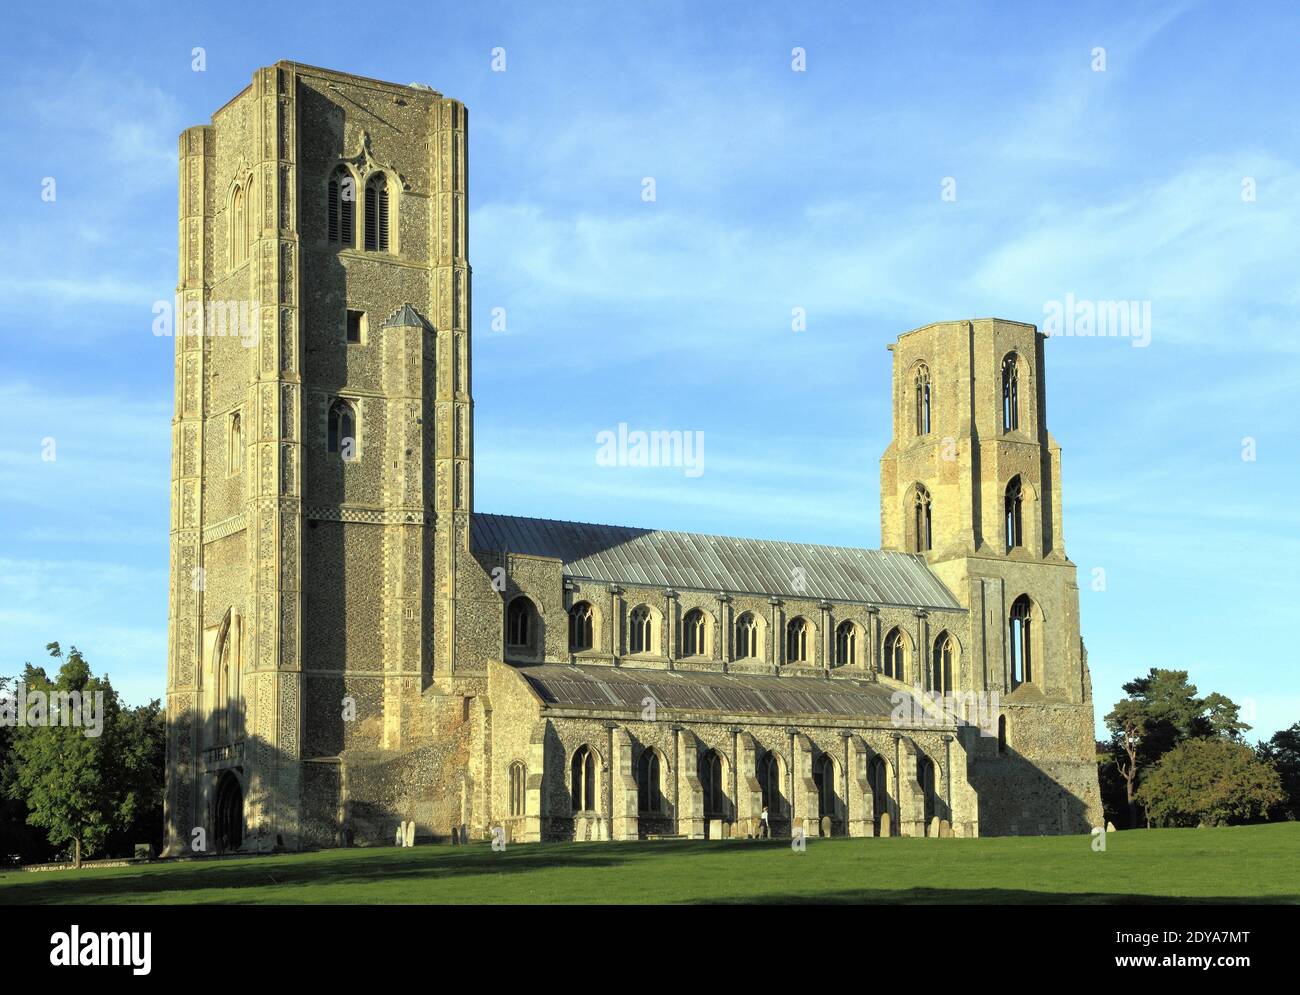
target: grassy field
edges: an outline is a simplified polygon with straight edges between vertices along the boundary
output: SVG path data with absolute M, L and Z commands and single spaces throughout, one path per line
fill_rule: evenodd
M 70 871 L 0 874 L 0 902 L 9 904 L 220 903 L 764 903 L 832 902 L 925 903 L 1300 902 L 1300 823 L 1194 830 L 1145 830 L 1110 834 L 1105 854 L 1092 851 L 1088 836 L 928 840 L 924 839 L 811 840 L 801 854 L 782 841 L 680 842 L 515 845 L 495 853 L 488 845 L 334 850 L 301 854 Z

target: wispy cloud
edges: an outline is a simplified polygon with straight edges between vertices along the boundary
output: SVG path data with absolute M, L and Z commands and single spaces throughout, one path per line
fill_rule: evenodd
M 166 669 L 166 601 L 168 586 L 165 561 L 151 566 L 118 565 L 79 559 L 29 559 L 0 557 L 0 658 L 0 674 L 17 674 L 23 663 L 48 664 L 43 648 L 49 641 L 58 641 L 66 648 L 76 644 L 97 671 L 110 673 L 117 689 L 135 704 L 163 694 Z M 156 607 L 141 620 L 133 619 L 126 605 L 143 601 Z

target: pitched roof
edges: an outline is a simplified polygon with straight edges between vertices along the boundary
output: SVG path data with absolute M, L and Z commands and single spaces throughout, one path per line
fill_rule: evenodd
M 601 582 L 914 607 L 957 609 L 962 607 L 919 555 L 887 551 L 702 535 L 690 533 L 477 513 L 472 517 L 472 546 L 481 551 L 503 551 L 559 559 L 566 576 Z
M 395 327 L 426 327 L 424 320 L 411 304 L 406 303 L 393 311 L 383 324 L 384 328 Z
M 658 709 L 767 715 L 806 715 L 887 718 L 895 711 L 894 695 L 911 697 L 910 692 L 885 684 L 856 679 L 771 676 L 710 672 L 684 672 L 604 666 L 533 665 L 515 668 L 549 707 L 601 710 L 642 708 L 645 697 L 652 697 Z M 908 707 L 919 713 L 920 707 L 909 701 Z

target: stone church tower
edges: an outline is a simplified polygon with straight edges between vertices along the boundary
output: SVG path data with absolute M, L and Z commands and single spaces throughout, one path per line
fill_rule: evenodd
M 429 841 L 503 834 L 515 841 L 792 834 L 953 835 L 1082 832 L 1099 817 L 1088 670 L 1079 633 L 1075 569 L 1062 548 L 1059 450 L 1045 428 L 1042 337 L 1032 326 L 994 320 L 937 324 L 901 335 L 894 349 L 894 439 L 882 460 L 881 551 L 486 514 L 474 509 L 466 108 L 434 91 L 285 62 L 255 71 L 250 86 L 181 138 L 168 664 L 167 854 L 393 842 L 398 825 Z M 944 706 L 957 695 L 1002 701 L 998 728 Z
M 1076 567 L 1066 556 L 1062 534 L 1061 449 L 1046 427 L 1044 336 L 1034 326 L 998 319 L 935 323 L 900 336 L 893 351 L 893 438 L 881 461 L 881 547 L 921 554 L 969 612 L 967 658 L 978 663 L 971 687 L 1001 695 L 1003 755 L 1021 762 L 976 762 L 971 784 L 1004 801 L 982 813 L 982 832 L 1032 832 L 1057 820 L 1043 803 L 1060 795 L 1059 784 L 1074 790 L 1076 799 L 1062 798 L 1061 805 L 1097 798 L 1090 680 L 1080 633 Z M 1075 824 L 1074 813 L 1062 813 L 1060 824 Z
M 465 108 L 441 94 L 283 62 L 256 72 L 249 87 L 180 140 L 180 274 L 177 309 L 168 701 L 169 726 L 168 850 L 188 849 L 195 826 L 218 836 L 208 847 L 296 847 L 304 838 L 302 806 L 315 792 L 334 801 L 347 791 L 337 758 L 343 745 L 395 751 L 418 741 L 439 707 L 461 718 L 475 682 L 459 681 L 456 646 L 474 638 L 466 613 L 496 630 L 501 600 L 468 550 L 473 481 Z

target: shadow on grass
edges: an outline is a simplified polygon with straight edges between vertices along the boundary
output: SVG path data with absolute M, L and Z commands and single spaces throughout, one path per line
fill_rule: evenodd
M 1089 905 L 1266 905 L 1293 904 L 1300 902 L 1298 895 L 1250 896 L 1168 896 L 1125 893 L 1060 893 L 1004 889 L 948 889 L 914 888 L 910 889 L 856 889 L 807 895 L 763 895 L 759 901 L 765 905 Z M 755 896 L 713 897 L 682 901 L 674 904 L 731 905 L 755 904 Z
M 246 892 L 229 898 L 233 902 L 248 901 L 256 890 L 271 885 L 279 887 L 346 886 L 418 879 L 434 881 L 482 875 L 523 874 L 560 868 L 583 870 L 607 868 L 653 858 L 673 849 L 691 853 L 691 842 L 671 842 L 610 847 L 610 843 L 557 845 L 541 850 L 533 846 L 494 851 L 487 845 L 460 847 L 427 846 L 410 849 L 363 848 L 317 852 L 316 859 L 302 860 L 303 854 L 151 864 L 133 872 L 120 869 L 42 872 L 38 881 L 0 878 L 0 904 L 47 904 L 128 901 L 148 896 L 200 890 Z M 204 903 L 221 903 L 224 899 L 204 896 Z M 695 842 L 694 850 L 715 850 Z
M 371 847 L 155 863 L 134 869 L 114 868 L 56 871 L 0 876 L 0 905 L 15 905 L 128 903 L 188 891 L 204 891 L 203 904 L 244 903 L 257 900 L 256 892 L 266 887 L 323 887 L 344 890 L 350 885 L 423 880 L 434 882 L 485 875 L 515 875 L 560 869 L 583 870 L 604 869 L 663 858 L 704 857 L 728 850 L 787 849 L 790 841 L 777 840 L 715 841 L 676 841 L 571 843 L 514 846 L 498 853 L 485 844 L 456 847 L 433 845 L 410 849 Z M 275 901 L 293 903 L 293 897 L 281 895 Z M 324 902 L 347 901 L 337 896 L 327 896 Z M 211 893 L 230 890 L 230 898 Z

